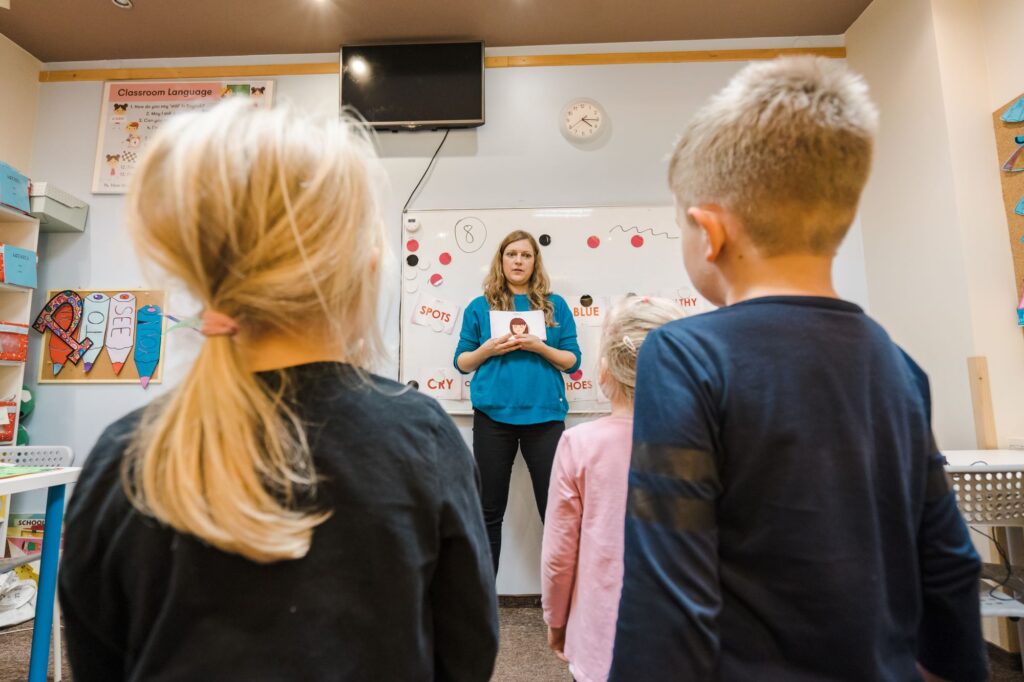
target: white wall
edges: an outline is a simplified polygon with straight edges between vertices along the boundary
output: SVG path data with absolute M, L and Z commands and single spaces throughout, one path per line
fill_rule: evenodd
M 0 159 L 23 173 L 29 172 L 33 139 L 36 121 L 40 85 L 38 79 L 41 63 L 5 36 L 0 35 L 0 110 Z
M 478 129 L 452 132 L 412 209 L 480 207 L 552 206 L 623 204 L 663 204 L 670 201 L 665 178 L 667 155 L 682 123 L 706 97 L 719 89 L 744 63 L 703 63 L 544 68 L 488 69 L 486 73 L 486 125 Z M 44 83 L 32 173 L 92 202 L 90 224 L 84 236 L 45 236 L 41 248 L 42 287 L 89 286 L 108 289 L 139 284 L 142 277 L 130 256 L 121 221 L 123 197 L 89 195 L 101 95 L 101 83 Z M 38 442 L 70 443 L 78 453 L 86 453 L 105 424 L 150 398 L 135 387 L 41 386 L 31 428 Z M 501 594 L 538 594 L 540 527 L 525 468 L 520 459 L 514 470 L 498 586 Z M 394 228 L 392 246 L 400 252 L 400 210 L 442 136 L 440 132 L 381 134 L 380 148 L 392 187 L 386 219 Z M 569 145 L 558 132 L 558 115 L 566 102 L 577 95 L 594 98 L 604 105 L 611 120 L 611 135 L 600 149 L 583 152 Z M 333 108 L 338 100 L 337 78 L 332 76 L 278 77 L 278 95 L 305 106 Z M 627 47 L 631 49 L 723 49 L 754 46 L 792 46 L 784 39 Z M 856 265 L 842 277 L 854 284 L 843 294 L 866 305 L 867 286 Z M 397 347 L 398 327 L 392 298 L 386 309 L 385 335 L 393 351 Z M 173 362 L 184 362 L 190 354 L 181 335 L 169 340 Z M 590 51 L 594 48 L 547 47 L 519 52 Z M 845 247 L 860 254 L 859 233 L 854 232 Z M 471 437 L 469 419 L 458 421 L 467 442 Z M 95 67 L 133 65 L 122 63 L 60 66 Z M 835 45 L 834 37 L 813 44 Z M 264 56 L 269 63 L 285 59 Z M 242 63 L 236 57 L 224 63 Z
M 1024 414 L 1018 406 L 1024 380 L 1024 346 L 1014 318 L 1017 299 L 991 119 L 992 111 L 1024 91 L 1024 59 L 1013 31 L 1024 23 L 1024 3 L 998 0 L 875 0 L 846 34 L 848 64 L 865 75 L 883 115 L 874 168 L 861 208 L 872 312 L 922 365 L 932 379 L 936 434 L 943 448 L 970 448 L 976 443 L 965 358 L 976 354 L 988 357 L 997 433 L 1003 447 L 1011 437 L 1024 436 Z
M 965 358 L 973 353 L 961 235 L 956 217 L 956 195 L 937 54 L 929 0 L 875 0 L 847 32 L 847 63 L 866 78 L 882 115 L 872 172 L 860 207 L 869 292 L 873 314 L 926 370 L 931 378 L 936 436 L 943 447 L 963 448 L 974 444 L 974 433 Z
M 976 441 L 965 358 L 978 354 L 987 357 L 995 421 L 1000 447 L 1011 438 L 1024 436 L 1024 411 L 1019 410 L 1024 382 L 1024 341 L 1015 319 L 1017 296 L 993 132 L 992 112 L 1024 92 L 1024 59 L 1016 32 L 1024 23 L 1024 3 L 1014 0 L 875 0 L 846 35 L 848 63 L 866 76 L 883 118 L 874 173 L 865 194 L 861 210 L 872 312 L 931 376 L 935 427 L 940 446 L 949 449 L 973 448 Z M 994 619 L 985 619 L 986 637 L 998 642 Z M 978 543 L 983 556 L 989 554 L 989 546 Z

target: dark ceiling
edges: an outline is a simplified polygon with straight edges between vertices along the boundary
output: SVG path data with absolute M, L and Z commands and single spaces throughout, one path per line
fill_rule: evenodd
M 11 9 L 0 9 L 0 32 L 44 62 L 117 59 L 334 52 L 342 43 L 441 41 L 453 39 L 482 39 L 489 46 L 537 45 L 788 36 L 834 35 L 844 33 L 871 0 L 638 0 L 632 3 L 603 0 L 433 0 L 134 0 L 134 9 L 118 9 L 110 0 L 11 0 Z

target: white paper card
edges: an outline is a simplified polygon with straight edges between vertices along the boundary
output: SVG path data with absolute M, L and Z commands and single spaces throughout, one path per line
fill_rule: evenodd
M 529 311 L 490 311 L 491 338 L 499 338 L 510 333 L 517 334 L 531 334 L 546 341 L 546 329 L 543 311 L 537 310 Z
M 608 300 L 604 297 L 594 297 L 584 294 L 570 297 L 568 303 L 573 315 L 577 327 L 584 326 L 590 326 L 599 327 L 603 324 L 608 306 Z
M 566 398 L 570 404 L 576 402 L 596 400 L 596 390 L 597 378 L 588 367 L 585 366 L 570 375 L 563 375 L 565 383 Z
M 455 326 L 459 314 L 460 306 L 454 303 L 433 296 L 426 292 L 422 292 L 413 311 L 411 320 L 414 324 L 427 327 L 438 333 L 451 334 Z
M 459 400 L 462 396 L 462 375 L 452 367 L 448 368 L 430 368 L 422 369 L 418 378 L 419 391 L 440 400 Z

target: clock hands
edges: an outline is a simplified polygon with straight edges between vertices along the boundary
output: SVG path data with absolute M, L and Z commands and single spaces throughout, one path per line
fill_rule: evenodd
M 581 123 L 585 123 L 592 128 L 596 126 L 590 121 L 595 121 L 598 119 L 592 119 L 588 117 L 584 116 L 569 126 L 571 130 Z

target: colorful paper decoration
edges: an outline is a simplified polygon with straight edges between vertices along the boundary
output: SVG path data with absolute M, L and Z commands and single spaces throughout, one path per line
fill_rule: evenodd
M 1000 117 L 1001 120 L 1007 123 L 1019 123 L 1024 122 L 1024 96 L 1022 96 L 1007 109 Z
M 134 354 L 134 358 L 140 382 L 144 389 L 148 387 L 160 358 L 160 354 L 162 330 L 162 316 L 160 307 L 156 305 L 148 305 L 138 310 L 137 319 L 138 321 Z
M 1024 172 L 1024 165 L 1017 167 L 1016 163 L 1018 159 L 1024 151 L 1024 142 L 1018 141 L 1022 138 L 1016 138 L 1015 141 L 1017 141 L 1020 145 L 1011 155 L 1002 166 L 1002 170 L 1006 172 Z
M 96 292 L 85 296 L 83 322 L 80 328 L 79 340 L 89 339 L 92 344 L 83 356 L 85 374 L 90 371 L 98 358 L 103 347 L 106 330 L 110 304 L 110 297 L 100 292 Z
M 109 316 L 106 334 L 106 350 L 114 371 L 115 375 L 119 375 L 127 358 L 134 344 L 136 299 L 135 295 L 127 292 L 121 292 L 114 296 L 111 303 L 111 312 Z
M 78 363 L 82 356 L 92 345 L 92 341 L 88 338 L 80 343 L 74 336 L 82 320 L 83 302 L 79 294 L 70 290 L 65 290 L 52 297 L 37 316 L 32 327 L 41 333 L 50 330 L 49 353 L 52 365 L 53 376 L 57 376 L 66 362 Z

